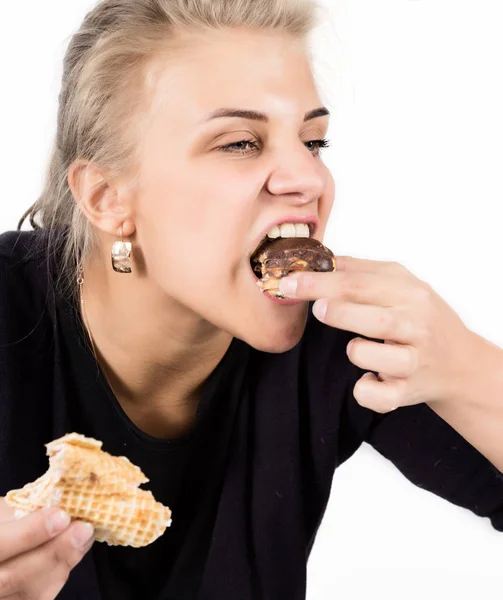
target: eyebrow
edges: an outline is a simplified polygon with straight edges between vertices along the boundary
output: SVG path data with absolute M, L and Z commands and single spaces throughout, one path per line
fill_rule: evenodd
M 211 113 L 205 121 L 208 121 L 219 118 L 239 118 L 264 122 L 269 122 L 269 117 L 263 113 L 251 110 L 246 110 L 231 108 L 221 108 Z M 330 116 L 330 113 L 326 107 L 319 107 L 305 114 L 304 118 L 304 122 L 306 122 L 319 117 Z

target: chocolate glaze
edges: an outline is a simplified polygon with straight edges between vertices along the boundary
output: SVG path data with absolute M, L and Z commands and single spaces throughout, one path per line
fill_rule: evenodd
M 310 238 L 279 238 L 264 241 L 251 258 L 252 265 L 255 273 L 260 277 L 268 274 L 273 277 L 278 278 L 284 277 L 295 271 L 305 271 L 328 272 L 335 270 L 335 258 L 333 253 L 318 241 Z

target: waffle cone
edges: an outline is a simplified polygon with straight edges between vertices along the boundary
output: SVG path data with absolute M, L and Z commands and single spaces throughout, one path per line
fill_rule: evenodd
M 140 547 L 148 545 L 160 537 L 171 524 L 171 512 L 169 508 L 156 501 L 151 492 L 137 487 L 149 481 L 140 468 L 134 465 L 124 456 L 113 456 L 101 450 L 102 442 L 76 433 L 70 433 L 46 445 L 50 465 L 48 471 L 34 482 L 29 483 L 20 489 L 8 492 L 5 501 L 16 510 L 16 517 L 21 517 L 42 507 L 57 506 L 69 514 L 71 518 L 89 522 L 95 527 L 95 540 L 113 545 Z

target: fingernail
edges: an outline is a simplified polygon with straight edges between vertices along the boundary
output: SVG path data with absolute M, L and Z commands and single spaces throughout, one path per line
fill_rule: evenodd
M 77 522 L 74 527 L 72 534 L 72 543 L 74 547 L 81 550 L 85 549 L 86 545 L 92 537 L 94 533 L 94 527 L 90 523 L 82 522 Z
M 92 547 L 95 541 L 94 536 L 91 536 L 87 543 L 85 543 L 83 547 L 81 549 L 82 552 L 85 553 Z
M 46 526 L 48 531 L 51 536 L 53 536 L 67 528 L 69 525 L 71 520 L 68 514 L 62 510 L 58 510 L 49 514 L 46 519 Z
M 298 282 L 296 279 L 286 278 L 281 278 L 279 286 L 280 291 L 284 296 L 288 296 L 290 297 L 295 295 L 298 287 Z
M 323 321 L 324 321 L 326 316 L 328 304 L 328 300 L 326 299 L 322 299 L 316 301 L 313 306 L 313 313 L 318 320 Z

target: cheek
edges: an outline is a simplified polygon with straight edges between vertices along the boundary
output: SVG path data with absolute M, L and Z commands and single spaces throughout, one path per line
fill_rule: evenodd
M 148 274 L 167 290 L 195 285 L 199 288 L 207 288 L 207 282 L 221 281 L 221 285 L 234 281 L 243 264 L 244 249 L 253 216 L 255 189 L 246 192 L 241 178 L 241 186 L 237 186 L 237 178 L 230 175 L 224 178 L 207 175 L 199 171 L 188 176 L 184 173 L 176 173 L 170 168 L 157 174 L 156 178 L 151 176 L 149 186 L 142 191 L 142 197 L 138 199 L 137 223 L 138 227 L 138 241 L 143 251 Z
M 327 167 L 325 170 L 325 190 L 323 195 L 320 200 L 319 205 L 319 215 L 322 223 L 326 223 L 329 217 L 334 203 L 335 195 L 335 182 L 333 177 L 331 173 Z
M 177 296 L 191 288 L 205 289 L 210 285 L 214 287 L 216 281 L 228 281 L 240 252 L 239 242 L 241 238 L 229 221 L 227 212 L 223 210 L 222 215 L 227 215 L 227 221 L 218 215 L 218 211 L 211 208 L 206 201 L 200 202 L 194 200 L 194 196 L 190 197 L 179 194 L 175 197 L 171 189 L 169 197 L 162 200 L 160 193 L 145 199 L 141 213 L 137 215 L 138 241 L 143 253 L 148 276 L 155 280 L 164 290 L 175 292 Z
M 188 177 L 182 172 L 176 173 L 170 168 L 150 179 L 149 186 L 143 190 L 142 195 L 138 200 L 137 223 L 142 235 L 142 242 L 149 251 L 149 257 L 153 262 L 155 253 L 159 258 L 179 254 L 178 259 L 183 261 L 197 254 L 203 246 L 208 244 L 208 236 L 212 229 L 211 224 L 211 206 L 197 176 Z

